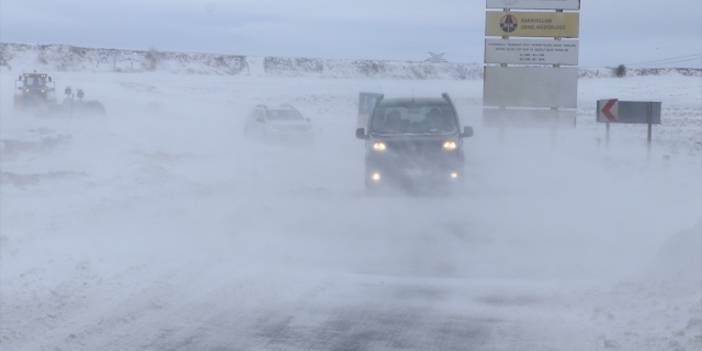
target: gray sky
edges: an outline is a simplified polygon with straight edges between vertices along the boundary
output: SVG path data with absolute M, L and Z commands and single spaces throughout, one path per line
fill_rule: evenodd
M 228 53 L 232 54 L 423 60 L 427 51 L 446 52 L 448 60 L 460 62 L 482 62 L 485 0 L 299 0 L 113 0 L 0 0 L 0 42 L 61 43 L 95 47 L 146 49 L 152 47 L 162 50 Z M 702 53 L 702 0 L 583 0 L 581 19 L 581 66 L 647 63 L 651 61 Z M 702 59 L 696 59 L 673 65 L 702 66 Z

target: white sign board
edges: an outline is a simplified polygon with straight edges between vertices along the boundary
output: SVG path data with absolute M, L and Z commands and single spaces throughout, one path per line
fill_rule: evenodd
M 578 69 L 574 67 L 561 68 L 539 67 L 495 67 L 487 66 L 485 69 L 483 106 L 541 107 L 576 108 L 577 104 Z
M 483 110 L 483 126 L 490 127 L 538 128 L 543 127 L 570 127 L 572 128 L 576 126 L 576 110 L 561 110 L 539 109 L 503 109 L 487 108 Z
M 506 8 L 513 9 L 523 9 L 546 10 L 553 10 L 557 9 L 570 10 L 580 10 L 580 0 L 487 0 L 487 9 L 502 9 Z
M 579 53 L 579 41 L 575 40 L 540 40 L 518 39 L 486 39 L 485 44 L 485 63 L 506 64 L 541 64 L 550 65 L 554 64 L 565 65 L 577 65 Z

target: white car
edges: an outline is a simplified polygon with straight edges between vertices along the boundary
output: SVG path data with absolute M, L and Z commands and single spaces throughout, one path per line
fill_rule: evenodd
M 244 132 L 246 136 L 285 141 L 286 140 L 309 140 L 312 136 L 312 129 L 310 119 L 303 117 L 301 113 L 291 105 L 283 105 L 274 108 L 270 108 L 264 105 L 258 105 L 251 113 L 246 122 Z

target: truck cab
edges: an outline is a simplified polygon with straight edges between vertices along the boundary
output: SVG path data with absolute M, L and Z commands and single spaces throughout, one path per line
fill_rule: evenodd
M 35 73 L 25 73 L 19 76 L 15 84 L 15 97 L 14 101 L 16 109 L 20 110 L 39 107 L 45 107 L 55 102 L 55 85 L 52 77 L 45 73 Z

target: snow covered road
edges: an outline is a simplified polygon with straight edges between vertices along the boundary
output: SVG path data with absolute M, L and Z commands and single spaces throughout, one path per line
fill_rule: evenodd
M 49 118 L 13 113 L 10 82 L 15 72 L 2 72 L 0 90 L 0 347 L 4 350 L 383 350 L 692 350 L 702 346 L 702 271 L 697 264 L 701 250 L 671 257 L 660 254 L 676 233 L 686 230 L 694 233 L 676 245 L 695 246 L 702 210 L 702 111 L 700 78 L 671 76 L 581 80 L 579 128 L 555 131 L 509 130 L 503 132 L 481 127 L 480 106 L 482 82 L 264 79 L 156 74 L 61 73 L 55 77 L 60 84 L 84 87 L 89 97 L 103 100 L 109 115 L 98 118 Z M 467 142 L 468 175 L 464 189 L 449 197 L 401 195 L 368 198 L 362 193 L 363 147 L 353 136 L 358 91 L 382 91 L 389 95 L 436 95 L 447 90 L 459 104 L 465 123 L 476 126 L 476 138 Z M 293 103 L 314 122 L 316 137 L 313 145 L 270 145 L 242 138 L 244 115 L 257 103 Z M 653 155 L 647 159 L 643 128 L 615 127 L 609 149 L 602 144 L 603 129 L 592 122 L 595 99 L 611 97 L 664 100 L 664 125 L 657 129 Z

